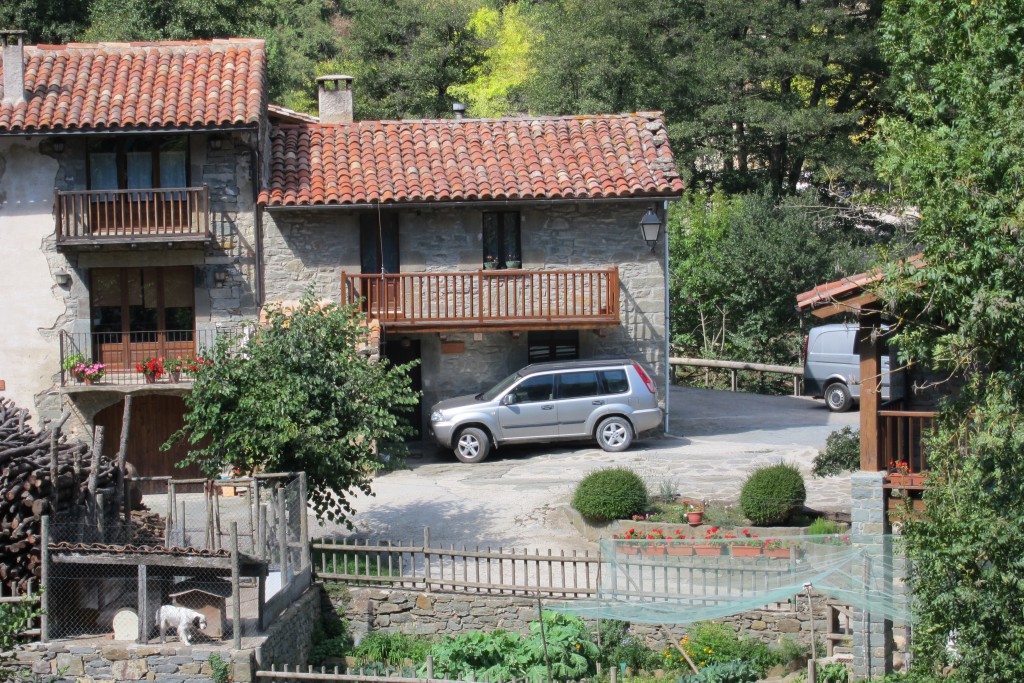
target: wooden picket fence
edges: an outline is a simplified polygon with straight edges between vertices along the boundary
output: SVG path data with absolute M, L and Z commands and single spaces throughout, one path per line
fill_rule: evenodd
M 317 540 L 311 545 L 317 576 L 322 579 L 371 586 L 387 586 L 418 590 L 467 592 L 472 593 L 570 598 L 588 597 L 596 594 L 599 582 L 600 552 L 591 552 L 515 549 L 431 547 L 429 529 L 424 529 L 424 543 L 418 546 L 396 544 L 387 541 Z

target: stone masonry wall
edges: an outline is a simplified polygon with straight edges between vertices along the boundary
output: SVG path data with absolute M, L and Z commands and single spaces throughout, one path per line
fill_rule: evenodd
M 321 621 L 322 594 L 323 590 L 321 584 L 315 584 L 306 592 L 270 625 L 265 635 L 265 639 L 255 652 L 256 661 L 261 668 L 269 668 L 273 665 L 306 665 L 311 650 L 313 633 Z
M 521 211 L 522 266 L 525 270 L 619 268 L 620 325 L 599 336 L 590 330 L 579 330 L 581 357 L 632 357 L 644 362 L 664 391 L 665 362 L 664 335 L 665 320 L 663 243 L 651 250 L 643 240 L 637 225 L 644 208 L 638 203 L 525 206 Z M 269 210 L 264 217 L 264 277 L 267 302 L 296 300 L 311 284 L 318 299 L 340 300 L 341 272 L 360 273 L 360 210 L 337 210 Z M 438 334 L 408 335 L 421 342 L 425 411 L 440 398 L 480 391 L 527 363 L 528 334 L 494 333 L 448 333 L 448 341 L 465 342 L 465 352 L 442 354 Z M 402 210 L 399 216 L 400 272 L 473 272 L 483 267 L 482 210 L 461 208 Z
M 859 678 L 874 678 L 891 672 L 893 667 L 893 622 L 875 614 L 865 614 L 860 610 L 854 610 L 853 635 L 854 675 Z M 881 536 L 888 531 L 883 486 L 885 473 L 858 471 L 851 476 L 851 533 L 855 536 L 876 537 L 879 543 L 888 546 L 881 551 L 892 555 L 892 538 Z M 891 568 L 881 567 L 872 567 L 873 573 L 871 579 L 881 592 L 891 592 L 894 578 Z
M 335 609 L 349 621 L 353 633 L 357 639 L 378 630 L 399 632 L 412 635 L 455 635 L 471 631 L 490 631 L 501 629 L 525 634 L 529 632 L 529 623 L 537 619 L 537 600 L 524 597 L 411 592 L 399 590 L 367 588 L 349 588 L 347 596 L 334 602 Z M 715 621 L 731 626 L 737 632 L 772 644 L 786 637 L 809 646 L 811 639 L 811 617 L 806 598 L 802 597 L 787 603 L 780 603 Z M 664 631 L 655 625 L 634 623 L 631 630 L 646 641 L 649 647 L 660 650 L 670 645 Z M 820 594 L 814 594 L 814 631 L 820 641 L 827 628 L 827 602 Z M 670 627 L 669 632 L 681 634 L 686 626 Z

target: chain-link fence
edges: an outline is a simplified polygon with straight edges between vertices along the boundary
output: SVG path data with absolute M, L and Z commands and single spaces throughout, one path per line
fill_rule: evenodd
M 99 637 L 148 643 L 160 638 L 192 643 L 229 640 L 238 648 L 242 637 L 261 633 L 277 615 L 310 585 L 309 549 L 305 476 L 272 475 L 211 481 L 164 479 L 165 492 L 149 495 L 133 511 L 96 497 L 74 511 L 45 523 L 43 568 L 45 615 L 41 631 L 44 639 Z

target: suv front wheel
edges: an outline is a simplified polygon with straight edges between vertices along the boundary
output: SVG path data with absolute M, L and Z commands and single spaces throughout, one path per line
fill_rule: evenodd
M 597 442 L 602 449 L 609 452 L 620 452 L 626 450 L 631 444 L 633 437 L 633 431 L 631 423 L 623 417 L 614 416 L 606 418 L 599 423 L 596 432 Z
M 481 429 L 474 427 L 467 427 L 460 431 L 453 449 L 458 460 L 464 463 L 478 463 L 483 461 L 487 458 L 490 448 L 490 441 L 488 435 Z
M 853 401 L 852 396 L 847 386 L 841 382 L 834 382 L 827 387 L 823 397 L 826 404 L 832 412 L 843 412 L 847 411 L 852 407 Z

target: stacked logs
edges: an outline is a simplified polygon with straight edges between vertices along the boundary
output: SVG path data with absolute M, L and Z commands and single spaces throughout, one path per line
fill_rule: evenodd
M 27 424 L 30 418 L 27 410 L 18 408 L 11 400 L 0 399 L 0 584 L 12 591 L 23 592 L 29 581 L 40 576 L 41 516 L 52 511 L 59 513 L 75 506 L 95 506 L 95 494 L 107 494 L 107 500 L 117 501 L 118 470 L 115 464 L 84 443 L 66 441 L 59 431 L 68 417 L 37 433 Z

